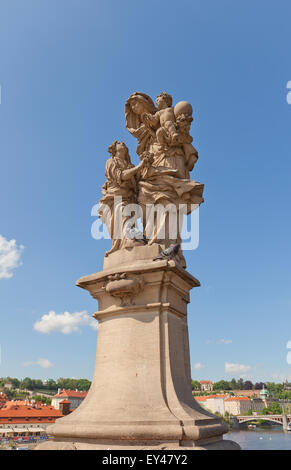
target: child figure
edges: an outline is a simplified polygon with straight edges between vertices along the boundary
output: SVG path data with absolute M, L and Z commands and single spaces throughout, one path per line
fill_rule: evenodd
M 142 121 L 147 125 L 155 129 L 157 129 L 156 134 L 158 142 L 161 144 L 169 143 L 174 144 L 178 142 L 179 135 L 175 124 L 176 120 L 174 112 L 174 108 L 172 106 L 172 97 L 168 94 L 163 92 L 157 96 L 156 100 L 156 104 L 158 111 L 153 115 L 145 112 L 142 116 Z

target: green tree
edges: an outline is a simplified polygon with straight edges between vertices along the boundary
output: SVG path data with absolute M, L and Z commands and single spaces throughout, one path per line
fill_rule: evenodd
M 233 378 L 230 383 L 231 389 L 232 390 L 236 390 L 238 389 L 237 382 L 234 378 Z
M 216 390 L 231 390 L 231 384 L 228 382 L 224 380 L 220 380 L 220 381 L 214 383 L 213 385 L 213 389 Z
M 244 382 L 242 378 L 240 378 L 237 382 L 238 390 L 243 390 L 244 388 Z
M 276 414 L 282 414 L 282 409 L 279 403 L 278 402 L 275 402 L 271 403 L 268 407 L 268 409 L 271 413 Z
M 282 414 L 282 409 L 279 403 L 277 402 L 273 402 L 267 407 L 263 408 L 261 412 L 263 415 L 274 414 Z
M 31 378 L 27 377 L 21 381 L 20 386 L 21 389 L 33 390 L 33 382 Z
M 35 395 L 34 397 L 33 395 L 33 400 L 37 401 L 35 402 L 40 402 L 44 404 L 50 405 L 52 401 L 50 398 L 39 395 Z
M 192 380 L 192 390 L 199 390 L 201 389 L 200 384 L 197 380 Z

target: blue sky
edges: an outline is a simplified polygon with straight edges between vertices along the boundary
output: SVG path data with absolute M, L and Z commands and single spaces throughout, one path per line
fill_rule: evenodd
M 175 102 L 185 99 L 193 104 L 195 119 L 191 131 L 200 158 L 191 177 L 205 184 L 205 202 L 200 209 L 200 244 L 197 250 L 185 252 L 189 271 L 201 281 L 201 287 L 192 292 L 189 308 L 189 330 L 193 378 L 214 380 L 243 376 L 256 380 L 280 380 L 291 375 L 291 367 L 286 360 L 286 344 L 291 339 L 290 240 L 291 107 L 287 102 L 287 83 L 291 78 L 290 4 L 286 1 L 182 0 L 178 1 L 82 0 L 5 0 L 0 4 L 0 82 L 2 92 L 0 110 L 0 236 L 0 248 L 10 253 L 15 269 L 0 273 L 0 339 L 2 355 L 0 376 L 33 377 L 92 377 L 95 358 L 96 334 L 85 312 L 75 316 L 69 330 L 79 325 L 78 330 L 64 333 L 61 326 L 49 333 L 38 332 L 33 326 L 52 310 L 56 314 L 97 311 L 97 304 L 87 293 L 73 285 L 80 276 L 102 269 L 104 251 L 109 248 L 111 242 L 94 240 L 91 236 L 91 208 L 100 198 L 108 145 L 115 139 L 124 140 L 129 147 L 132 161 L 138 164 L 135 139 L 125 130 L 124 103 L 133 91 L 142 91 L 154 97 L 163 90 L 172 93 Z

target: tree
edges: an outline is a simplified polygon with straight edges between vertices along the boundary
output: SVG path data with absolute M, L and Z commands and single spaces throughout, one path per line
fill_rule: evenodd
M 56 382 L 52 379 L 48 379 L 45 384 L 44 387 L 44 389 L 51 390 L 57 390 L 58 387 Z
M 277 402 L 273 402 L 267 407 L 263 408 L 261 412 L 263 415 L 274 414 L 282 414 L 282 409 L 279 403 Z
M 213 389 L 216 390 L 231 390 L 231 384 L 228 382 L 224 380 L 220 380 L 220 381 L 214 383 L 213 385 Z
M 255 390 L 259 390 L 264 389 L 262 388 L 266 385 L 262 382 L 259 382 L 255 383 L 255 387 L 254 385 Z
M 33 382 L 31 378 L 27 377 L 21 381 L 20 386 L 21 389 L 25 389 L 32 390 L 33 388 Z
M 253 388 L 253 383 L 250 381 L 248 380 L 244 382 L 243 387 L 244 390 L 252 390 Z
M 231 387 L 232 390 L 236 390 L 238 389 L 237 382 L 234 378 L 233 378 L 230 383 Z
M 91 385 L 90 381 L 86 379 L 80 379 L 60 378 L 57 380 L 57 384 L 59 388 L 68 389 L 76 389 L 84 391 L 88 391 Z
M 271 403 L 268 407 L 269 412 L 273 413 L 274 414 L 282 414 L 282 409 L 279 403 L 278 402 L 275 402 Z
M 34 397 L 33 395 L 33 400 L 37 401 L 35 402 L 40 402 L 44 404 L 50 405 L 52 400 L 50 398 L 42 396 L 43 395 L 35 395 Z
M 200 384 L 197 380 L 192 380 L 192 390 L 199 390 L 201 389 Z
M 14 389 L 15 388 L 19 388 L 20 382 L 17 378 L 13 378 L 9 377 L 7 381 L 11 382 L 11 383 Z
M 244 382 L 242 378 L 240 378 L 237 382 L 238 390 L 240 390 L 244 389 Z

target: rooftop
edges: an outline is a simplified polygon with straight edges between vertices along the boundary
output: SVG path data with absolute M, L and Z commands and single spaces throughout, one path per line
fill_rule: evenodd
M 208 399 L 219 398 L 227 398 L 228 396 L 228 394 L 218 394 L 216 395 L 200 396 L 194 396 L 195 400 L 200 401 L 204 401 Z
M 226 401 L 249 401 L 251 400 L 247 397 L 242 397 L 239 396 L 235 397 L 230 397 L 225 400 Z
M 49 405 L 45 405 L 38 403 L 32 403 L 21 401 L 8 401 L 3 408 L 0 409 L 0 424 L 7 423 L 19 423 L 36 422 L 51 423 L 55 421 L 55 419 L 59 418 L 63 416 L 61 412 L 53 407 Z
M 61 391 L 53 396 L 53 398 L 68 398 L 66 397 L 73 398 L 84 398 L 86 397 L 88 392 L 84 391 L 72 390 L 68 390 L 62 389 Z

